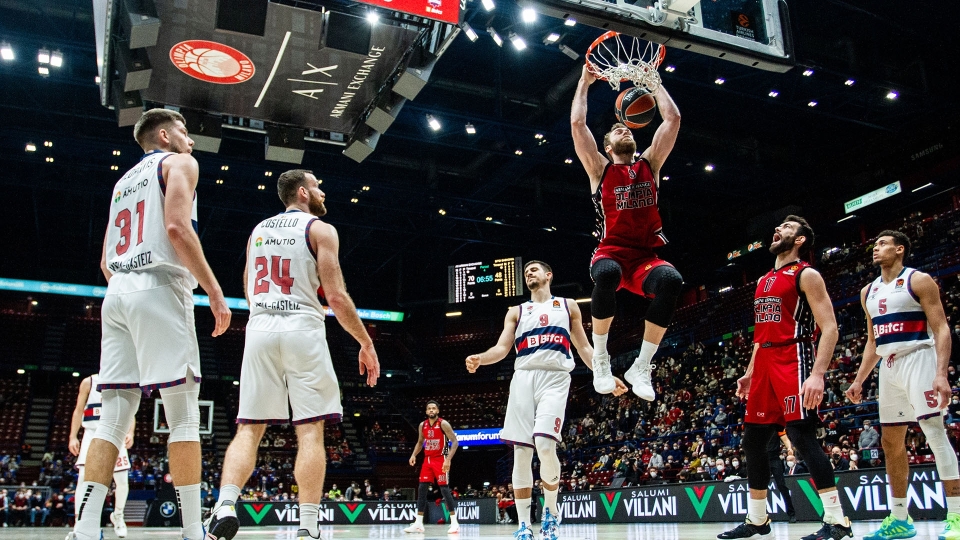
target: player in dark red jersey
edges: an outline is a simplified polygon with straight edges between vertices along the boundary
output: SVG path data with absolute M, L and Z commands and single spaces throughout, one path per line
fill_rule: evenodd
M 615 124 L 604 137 L 602 153 L 598 151 L 595 139 L 586 124 L 588 87 L 597 79 L 585 65 L 575 96 L 571 112 L 572 131 L 576 152 L 589 176 L 591 191 L 597 212 L 597 236 L 600 242 L 591 260 L 591 275 L 595 283 L 591 305 L 594 351 L 594 388 L 599 393 L 611 393 L 615 387 L 606 346 L 608 333 L 616 311 L 616 290 L 623 289 L 652 300 L 647 312 L 642 346 L 638 357 L 624 375 L 637 395 L 650 402 L 656 397 L 651 381 L 652 361 L 671 319 L 684 280 L 673 266 L 657 256 L 653 250 L 666 244 L 658 208 L 660 170 L 675 145 L 680 125 L 680 112 L 666 89 L 661 86 L 656 94 L 658 107 L 663 121 L 655 133 L 649 147 L 636 160 L 637 146 L 630 130 L 624 124 Z
M 746 457 L 750 497 L 746 521 L 734 529 L 717 535 L 721 539 L 754 538 L 771 534 L 770 521 L 766 512 L 770 468 L 766 453 L 768 443 L 784 425 L 795 451 L 804 461 L 819 492 L 824 511 L 822 528 L 801 540 L 838 540 L 853 535 L 849 523 L 841 508 L 832 468 L 816 437 L 816 431 L 820 421 L 817 409 L 823 398 L 824 374 L 830 362 L 838 337 L 838 329 L 832 304 L 821 275 L 800 258 L 811 253 L 815 233 L 803 218 L 790 214 L 775 230 L 769 251 L 776 256 L 775 267 L 758 281 L 754 303 L 755 324 L 753 354 L 744 376 L 738 380 L 737 395 L 747 400 L 744 432 L 742 444 Z M 821 332 L 818 348 L 815 340 Z
M 429 489 L 434 481 L 438 483 L 451 517 L 451 523 L 447 533 L 452 534 L 460 532 L 456 512 L 456 502 L 448 486 L 448 477 L 453 457 L 458 447 L 456 436 L 450 424 L 439 416 L 439 407 L 437 401 L 428 401 L 426 408 L 427 419 L 419 424 L 419 439 L 409 460 L 410 466 L 415 466 L 417 456 L 422 448 L 425 457 L 420 474 L 418 492 L 418 512 L 415 522 L 403 530 L 409 533 L 424 533 L 423 517 L 427 507 L 427 498 Z

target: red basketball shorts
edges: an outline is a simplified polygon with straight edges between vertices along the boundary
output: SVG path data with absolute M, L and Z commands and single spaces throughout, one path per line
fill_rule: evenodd
M 447 485 L 447 474 L 443 472 L 442 468 L 444 460 L 444 456 L 426 456 L 422 466 L 419 481 L 421 483 L 432 483 L 436 481 L 438 485 L 443 486 Z
M 601 259 L 611 259 L 620 265 L 622 273 L 621 281 L 618 289 L 625 289 L 637 295 L 651 299 L 655 296 L 643 292 L 643 282 L 653 269 L 662 265 L 671 265 L 666 261 L 661 259 L 651 250 L 635 250 L 614 246 L 605 246 L 601 244 L 595 253 L 591 261 L 591 266 Z
M 816 410 L 804 410 L 800 393 L 802 385 L 808 374 L 804 363 L 798 355 L 798 345 L 784 346 L 758 349 L 746 406 L 745 423 L 772 424 L 784 426 L 788 423 L 806 419 L 810 413 L 816 414 Z

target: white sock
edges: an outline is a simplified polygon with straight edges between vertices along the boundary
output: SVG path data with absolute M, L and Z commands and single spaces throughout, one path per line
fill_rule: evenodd
M 116 484 L 115 499 L 115 512 L 123 514 L 129 493 L 129 486 L 127 474 L 127 471 L 116 471 L 114 474 L 114 480 Z
M 415 520 L 415 524 L 422 526 L 423 524 L 423 514 L 420 514 L 418 513 Z
M 531 507 L 532 499 L 530 498 L 521 499 L 516 497 L 515 502 L 518 517 L 518 521 L 528 527 L 531 525 Z
M 659 348 L 659 344 L 655 344 L 648 341 L 644 340 L 642 344 L 640 352 L 636 360 L 638 362 L 650 363 L 654 355 Z
M 960 514 L 960 497 L 956 497 L 946 496 L 947 504 L 947 509 L 948 513 L 956 513 Z
M 200 483 L 191 485 L 175 487 L 183 525 L 183 536 L 191 540 L 201 540 L 203 536 L 203 531 L 201 521 L 201 510 Z
M 550 490 L 544 487 L 543 491 L 544 495 L 544 509 L 548 509 L 553 516 L 559 520 L 560 518 L 557 509 L 557 502 L 559 490 L 559 485 L 558 489 Z
M 907 520 L 909 516 L 907 505 L 907 498 L 890 497 L 890 504 L 891 514 L 898 520 Z
M 595 353 L 596 354 L 607 354 L 607 342 L 608 334 L 599 334 L 593 333 L 592 335 Z
M 319 536 L 319 527 L 318 522 L 319 504 L 304 503 L 299 504 L 300 522 L 299 528 L 307 530 L 312 538 Z
M 76 511 L 76 523 L 73 531 L 81 538 L 99 539 L 101 516 L 106 495 L 108 491 L 108 487 L 101 484 L 86 481 L 78 486 L 75 497 Z
M 220 489 L 217 504 L 218 506 L 226 503 L 234 506 L 242 490 L 236 485 L 229 484 L 227 485 L 222 485 Z
M 824 511 L 823 522 L 830 524 L 846 524 L 837 490 L 832 490 L 819 494 L 823 505 Z
M 767 521 L 766 502 L 766 498 L 760 499 L 756 499 L 750 498 L 748 502 L 748 518 L 750 522 L 755 525 L 762 525 Z

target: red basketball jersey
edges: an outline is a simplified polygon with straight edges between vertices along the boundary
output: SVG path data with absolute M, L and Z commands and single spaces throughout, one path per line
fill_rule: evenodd
M 816 325 L 810 308 L 800 289 L 799 279 L 801 272 L 811 265 L 802 261 L 796 261 L 770 271 L 759 281 L 755 294 L 754 307 L 755 322 L 754 343 L 760 343 L 762 347 L 779 347 L 801 342 L 812 343 L 816 336 Z
M 443 455 L 443 451 L 446 446 L 446 437 L 441 427 L 443 420 L 438 417 L 435 424 L 431 426 L 429 418 L 422 423 L 422 428 L 424 455 L 427 457 L 435 457 Z
M 601 177 L 599 186 L 593 196 L 593 200 L 597 214 L 596 230 L 595 234 L 600 240 L 600 247 L 611 246 L 625 249 L 647 251 L 664 245 L 668 242 L 662 232 L 662 224 L 658 209 L 658 192 L 657 185 L 649 163 L 642 158 L 629 165 L 608 164 Z

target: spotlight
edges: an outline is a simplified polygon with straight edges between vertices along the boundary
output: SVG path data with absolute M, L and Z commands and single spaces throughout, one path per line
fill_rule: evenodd
M 0 58 L 6 61 L 11 61 L 15 59 L 15 55 L 13 50 L 10 44 L 6 42 L 2 42 L 4 43 L 0 43 Z
M 98 85 L 101 83 L 101 79 L 100 76 L 95 76 L 95 84 L 99 84 Z
M 521 149 L 517 149 L 516 151 L 515 149 L 515 155 L 519 156 L 523 154 L 523 151 Z
M 39 66 L 38 69 L 38 73 L 43 76 L 48 76 L 49 74 L 49 68 L 45 66 Z
M 227 171 L 229 170 L 229 166 L 227 165 L 222 165 L 221 168 L 222 171 Z
M 350 201 L 352 203 L 356 203 L 358 202 L 358 198 L 351 198 Z
M 25 151 L 28 152 L 35 152 L 37 148 L 35 144 L 31 143 L 27 143 L 25 147 Z
M 363 186 L 362 186 L 361 190 L 364 191 L 368 191 L 370 190 L 370 186 L 365 186 L 367 185 Z
M 46 49 L 40 49 L 38 53 L 38 62 L 41 64 L 50 64 L 50 51 Z
M 120 150 L 113 150 L 112 153 L 113 156 L 120 156 L 121 154 Z
M 566 158 L 564 161 L 565 164 L 572 164 L 573 160 L 570 158 Z
M 78 372 L 72 372 L 72 376 L 75 378 L 78 378 L 80 375 L 80 373 Z
M 540 133 L 536 133 L 534 136 L 534 138 L 540 140 L 538 139 L 543 139 L 544 135 Z
M 224 184 L 224 180 L 222 179 L 217 179 L 215 183 L 218 185 L 222 185 Z
M 818 103 L 815 101 L 809 101 L 807 105 L 812 108 L 812 107 L 816 107 Z
M 663 176 L 661 180 L 664 181 L 668 181 L 670 178 L 670 176 L 666 175 L 668 176 Z
M 53 163 L 54 162 L 54 158 L 52 157 L 47 157 L 46 156 L 45 161 L 49 163 Z
M 779 92 L 775 90 L 771 90 L 768 94 L 769 97 L 777 97 L 779 94 Z
M 447 312 L 446 315 L 448 317 L 457 317 L 462 315 L 462 312 L 458 311 L 453 311 L 455 312 Z M 22 372 L 24 370 L 18 370 L 18 372 Z
M 490 216 L 488 216 L 484 219 L 487 221 L 491 221 L 494 219 Z
M 495 9 L 495 4 L 493 0 L 482 0 L 482 4 L 485 10 L 489 12 Z
M 554 43 L 559 40 L 560 36 L 558 33 L 549 33 L 544 40 L 544 43 Z
M 564 24 L 565 26 L 569 26 L 571 27 L 576 25 L 577 23 L 575 19 L 571 18 L 567 18 L 566 20 L 565 18 Z
M 523 38 L 513 33 L 511 33 L 509 37 L 514 47 L 519 51 L 524 50 L 527 46 Z
M 498 46 L 502 47 L 503 41 L 502 39 L 492 26 L 487 28 L 488 33 L 489 33 Z
M 441 215 L 445 215 L 447 214 L 446 210 L 441 208 L 441 209 L 438 210 L 438 213 Z
M 461 23 L 461 27 L 471 42 L 475 42 L 478 38 L 476 31 L 466 22 Z
M 240 382 L 236 380 L 234 380 L 233 383 L 234 386 L 239 386 L 240 384 Z
M 897 99 L 899 95 L 897 91 L 893 90 L 890 90 L 886 95 L 886 99 L 891 100 L 895 100 Z
M 703 168 L 708 172 L 712 172 L 714 169 L 715 168 L 713 164 L 708 164 Z
M 45 147 L 52 148 L 53 146 L 53 142 L 51 141 L 44 141 L 43 146 Z
M 806 69 L 802 74 L 803 76 L 807 76 L 808 77 L 813 75 L 814 74 L 814 70 L 810 69 Z
M 725 79 L 719 77 L 713 82 L 718 85 L 722 85 L 725 83 Z
M 115 171 L 116 171 L 120 168 L 116 165 L 111 165 L 110 170 Z
M 54 51 L 50 57 L 50 66 L 58 68 L 62 66 L 63 62 L 63 57 L 61 51 Z
M 532 8 L 527 7 L 523 9 L 521 13 L 521 17 L 524 23 L 532 23 L 536 21 L 537 17 L 536 11 Z
M 258 190 L 265 190 L 265 185 L 261 184 L 260 183 L 257 187 Z
M 377 23 L 379 19 L 379 14 L 374 11 L 369 11 L 366 15 L 366 20 L 371 24 L 375 24 Z
M 21 368 L 22 369 L 17 369 L 17 373 L 23 375 L 21 374 L 25 374 L 25 370 Z
M 426 117 L 428 124 L 431 129 L 435 131 L 439 131 L 442 127 L 441 123 L 432 115 L 428 114 Z
M 855 84 L 855 80 L 851 79 L 847 79 L 844 84 L 847 86 L 852 86 Z
M 265 177 L 272 177 L 272 171 L 266 171 L 265 173 Z
M 465 126 L 466 133 L 471 135 L 476 133 L 476 129 L 475 128 L 471 123 L 467 123 Z
M 676 69 L 676 67 L 672 65 L 669 65 L 664 68 L 666 72 L 674 72 Z

